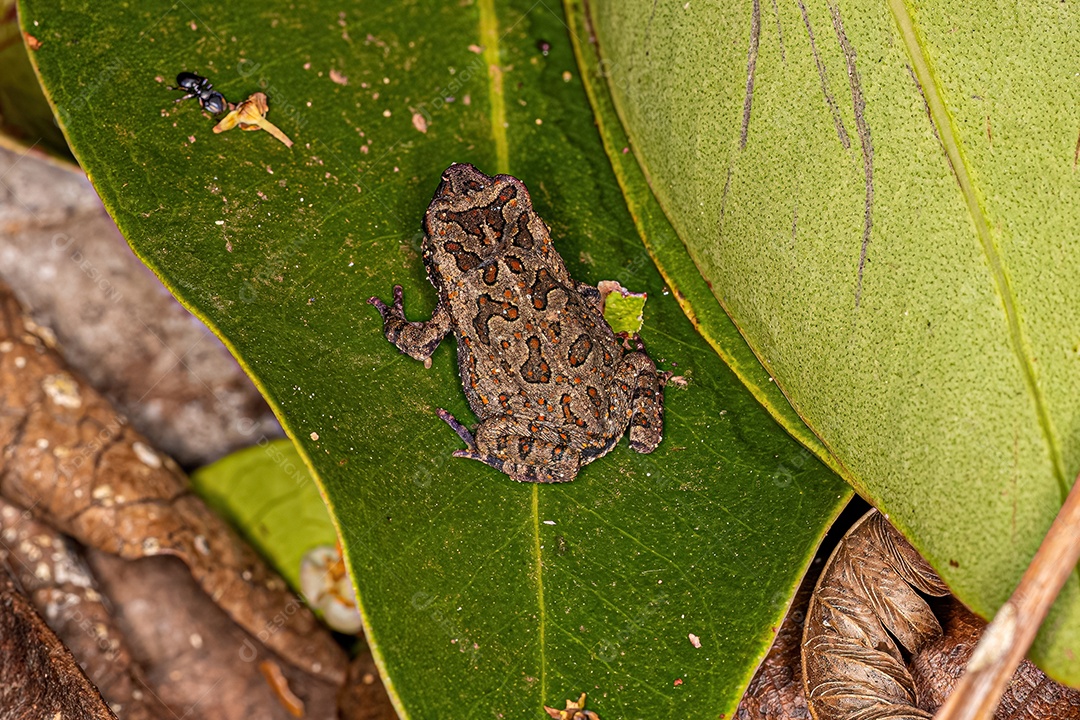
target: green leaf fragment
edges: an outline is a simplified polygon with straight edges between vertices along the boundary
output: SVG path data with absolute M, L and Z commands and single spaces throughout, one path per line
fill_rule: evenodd
M 616 282 L 610 281 L 602 281 L 599 285 L 601 293 L 604 298 L 604 317 L 615 333 L 625 332 L 632 336 L 637 335 L 642 327 L 644 306 L 647 299 L 647 293 L 631 293 Z

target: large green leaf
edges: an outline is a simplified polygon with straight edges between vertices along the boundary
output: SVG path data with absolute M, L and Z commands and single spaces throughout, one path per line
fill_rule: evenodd
M 788 2 L 656 3 L 651 0 L 594 0 L 592 19 L 616 104 L 646 176 L 703 276 L 798 412 L 842 464 L 848 477 L 923 551 L 964 603 L 989 616 L 1012 591 L 1080 469 L 1080 344 L 1080 186 L 1077 167 L 1080 89 L 1076 81 L 1080 16 L 1071 4 L 974 5 L 955 2 Z M 1080 685 L 1080 576 L 1072 576 L 1032 652 L 1054 677 Z
M 343 12 L 336 3 L 269 0 L 257 4 L 148 2 L 130 5 L 24 0 L 22 23 L 36 23 L 41 47 L 32 55 L 73 149 L 135 251 L 192 310 L 214 328 L 255 378 L 315 474 L 334 515 L 358 590 L 371 644 L 400 710 L 414 717 L 543 717 L 541 708 L 588 691 L 590 708 L 607 717 L 713 717 L 730 712 L 763 653 L 818 539 L 848 495 L 847 488 L 766 414 L 684 316 L 646 254 L 601 145 L 561 16 L 541 3 L 484 0 L 478 4 L 394 3 Z M 519 485 L 480 463 L 449 457 L 461 442 L 433 412 L 439 406 L 468 419 L 451 345 L 438 349 L 430 370 L 398 353 L 383 339 L 378 314 L 364 301 L 402 283 L 409 318 L 427 317 L 435 302 L 419 258 L 419 222 L 443 170 L 453 161 L 470 161 L 490 173 L 508 170 L 523 179 L 575 277 L 593 282 L 609 278 L 649 294 L 642 337 L 661 366 L 687 378 L 688 385 L 668 387 L 666 439 L 652 455 L 634 455 L 624 444 L 564 486 Z M 193 100 L 175 106 L 166 85 L 179 70 L 199 70 L 233 101 L 261 88 L 270 96 L 270 119 L 297 142 L 290 150 L 263 132 L 214 134 Z M 82 98 L 105 66 L 115 91 Z
M 758 401 L 768 409 L 782 426 L 835 471 L 843 476 L 845 472 L 828 450 L 803 422 L 755 356 L 728 315 L 714 302 L 708 283 L 697 271 L 676 233 L 649 187 L 641 168 L 629 151 L 629 140 L 617 117 L 606 82 L 616 69 L 600 57 L 586 14 L 583 0 L 565 0 L 576 52 L 583 71 L 583 79 L 602 138 L 631 215 L 649 252 L 677 301 L 702 335 L 739 377 Z

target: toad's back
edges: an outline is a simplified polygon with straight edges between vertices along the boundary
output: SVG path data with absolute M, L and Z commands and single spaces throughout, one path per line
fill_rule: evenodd
M 611 413 L 608 391 L 621 350 L 612 331 L 601 316 L 597 289 L 573 282 L 553 245 L 546 225 L 533 210 L 527 190 L 518 179 L 508 176 L 485 177 L 469 165 L 454 165 L 446 173 L 426 215 L 424 257 L 431 281 L 448 307 L 458 343 L 458 364 L 471 408 L 481 418 L 504 413 L 554 426 L 563 425 L 602 435 Z

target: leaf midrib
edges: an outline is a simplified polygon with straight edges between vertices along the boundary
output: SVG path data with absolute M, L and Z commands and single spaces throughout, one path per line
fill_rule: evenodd
M 501 66 L 499 62 L 500 44 L 498 17 L 495 7 L 495 0 L 480 0 L 479 5 L 480 18 L 479 23 L 480 44 L 483 49 L 482 53 L 488 72 L 492 139 L 494 143 L 496 155 L 496 173 L 510 173 L 507 133 L 506 109 Z
M 1026 349 L 1029 345 L 1019 316 L 1013 291 L 1000 253 L 994 242 L 987 218 L 961 148 L 958 132 L 946 107 L 942 91 L 931 67 L 913 19 L 904 0 L 889 0 L 889 6 L 910 58 L 914 72 L 920 83 L 929 112 L 972 219 L 991 273 L 995 288 L 1005 311 L 1011 347 L 1021 368 L 1027 388 L 1035 407 L 1040 429 L 1048 450 L 1063 503 L 1071 487 L 1067 481 L 1061 450 L 1046 401 L 1039 387 L 1037 374 Z
M 483 56 L 488 72 L 491 131 L 496 157 L 496 173 L 510 173 L 505 97 L 501 66 L 499 62 L 500 50 L 499 22 L 494 0 L 479 0 L 479 33 Z M 538 609 L 537 615 L 539 658 L 539 684 L 541 702 L 547 697 L 546 678 L 546 609 L 544 598 L 539 509 L 539 486 L 534 484 L 531 490 L 531 521 L 533 533 L 533 547 Z

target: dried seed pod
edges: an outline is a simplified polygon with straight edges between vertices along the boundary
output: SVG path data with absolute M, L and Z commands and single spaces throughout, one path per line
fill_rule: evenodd
M 825 566 L 809 604 L 803 637 L 802 658 L 807 702 L 815 720 L 908 720 L 932 718 L 930 713 L 920 708 L 917 689 L 894 637 L 911 653 L 943 634 L 939 622 L 919 592 L 934 596 L 948 595 L 948 589 L 925 560 L 882 516 L 873 510 L 854 524 Z
M 829 553 L 818 550 L 820 558 L 811 566 L 769 651 L 743 697 L 735 716 L 736 720 L 805 720 L 811 717 L 805 695 L 804 676 L 800 655 L 802 635 L 810 598 Z M 906 665 L 911 674 L 920 711 L 935 712 L 958 681 L 986 625 L 954 598 L 949 597 L 933 602 L 933 610 L 942 627 L 944 635 L 925 643 L 908 657 Z M 1053 718 L 1057 720 L 1080 720 L 1080 692 L 1052 681 L 1026 659 L 1018 669 L 994 715 L 994 720 L 1032 720 L 1038 718 Z M 897 708 L 881 698 L 866 696 L 862 703 L 868 710 L 867 718 L 925 717 L 926 715 L 896 714 Z M 817 677 L 809 680 L 817 685 L 827 682 L 842 682 L 840 677 L 828 678 Z M 871 586 L 876 585 L 875 572 L 864 573 L 862 579 Z M 880 554 L 882 550 L 869 543 L 862 550 Z M 818 707 L 818 720 L 836 717 L 822 712 Z M 867 568 L 865 557 L 855 557 L 857 562 Z M 893 533 L 878 536 L 891 540 L 895 544 Z M 886 714 L 876 714 L 883 707 Z

